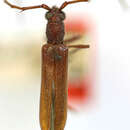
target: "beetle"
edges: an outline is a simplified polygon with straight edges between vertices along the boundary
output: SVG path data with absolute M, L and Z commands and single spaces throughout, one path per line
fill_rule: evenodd
M 67 5 L 80 2 L 88 2 L 88 0 L 82 0 L 68 1 L 70 2 L 65 1 L 59 8 L 55 6 L 51 8 L 48 6 L 44 4 L 40 5 L 25 7 L 21 7 L 14 5 L 10 3 L 6 0 L 3 1 L 12 8 L 18 9 L 22 11 L 28 10 L 30 9 L 43 8 L 47 10 L 49 10 L 48 11 L 45 16 L 48 22 L 47 25 L 46 32 L 47 40 L 47 44 L 43 45 L 42 48 L 42 63 L 41 68 L 42 66 L 41 73 L 41 80 L 42 78 L 41 85 L 40 106 L 40 122 L 41 130 L 64 130 L 65 125 L 67 117 L 67 102 L 68 90 L 67 85 L 68 65 L 68 49 L 71 48 L 78 48 L 80 49 L 85 48 L 89 48 L 89 45 L 70 45 L 64 44 L 64 37 L 65 33 L 64 28 L 64 24 L 63 22 L 65 18 L 65 13 L 62 11 Z M 74 38 L 71 39 L 67 41 L 73 41 Z

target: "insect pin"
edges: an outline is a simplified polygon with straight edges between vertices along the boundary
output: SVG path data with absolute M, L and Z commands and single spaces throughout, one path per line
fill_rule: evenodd
M 46 32 L 47 40 L 47 44 L 43 45 L 42 48 L 42 59 L 41 80 L 42 78 L 41 85 L 40 108 L 40 122 L 41 130 L 64 130 L 65 124 L 66 124 L 67 114 L 67 98 L 68 90 L 67 86 L 68 60 L 68 49 L 71 48 L 78 48 L 80 49 L 85 48 L 89 48 L 89 45 L 70 45 L 64 44 L 64 33 L 65 35 L 64 28 L 64 24 L 63 22 L 65 18 L 65 14 L 62 10 L 68 5 L 75 3 L 82 2 L 88 2 L 88 0 L 82 0 L 68 1 L 70 2 L 65 1 L 59 8 L 55 6 L 51 8 L 44 4 L 40 5 L 25 7 L 21 7 L 14 5 L 10 3 L 6 0 L 3 1 L 12 8 L 18 9 L 22 11 L 28 10 L 30 9 L 43 8 L 47 10 L 49 10 L 48 11 L 45 16 L 48 22 L 47 25 Z M 74 38 L 67 40 L 69 41 L 73 41 Z

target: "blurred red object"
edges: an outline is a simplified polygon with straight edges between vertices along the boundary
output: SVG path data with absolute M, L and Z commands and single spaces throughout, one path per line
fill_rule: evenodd
M 90 27 L 91 28 L 89 21 L 88 24 L 82 17 L 78 16 L 73 16 L 73 20 L 72 17 L 66 20 L 65 21 L 65 28 L 66 32 L 70 32 L 75 33 L 85 34 L 90 31 Z
M 74 81 L 69 81 L 68 96 L 68 105 L 69 109 L 73 110 L 77 110 L 80 109 L 85 106 L 91 97 L 92 96 L 91 93 L 92 95 L 91 90 L 91 85 L 89 81 L 86 80 L 89 78 L 86 78 L 81 80 L 77 79 L 72 80 Z
M 70 101 L 76 102 L 80 104 L 81 104 L 87 101 L 85 100 L 89 98 L 90 91 L 89 88 L 89 86 L 90 88 L 89 83 L 86 82 L 85 79 L 80 81 L 75 79 L 76 80 L 72 82 L 72 81 L 69 82 L 68 95 L 69 102 Z
M 89 100 L 91 96 L 91 85 L 88 79 L 89 79 L 89 77 L 83 78 L 79 77 L 78 79 L 73 79 L 73 81 L 70 80 L 68 84 L 69 85 L 68 90 L 68 108 L 71 110 L 75 110 L 73 111 L 77 110 L 76 111 L 86 105 Z M 89 23 L 85 23 L 87 22 L 82 18 L 77 16 L 75 18 L 75 15 L 72 19 L 72 16 L 70 20 L 70 18 L 65 21 L 65 26 L 66 32 L 74 33 L 78 33 L 83 36 L 91 31 L 90 28 L 91 28 Z

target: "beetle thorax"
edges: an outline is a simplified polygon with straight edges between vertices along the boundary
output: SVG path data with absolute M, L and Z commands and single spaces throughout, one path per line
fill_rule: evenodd
M 58 44 L 63 43 L 64 35 L 64 25 L 63 21 L 65 18 L 65 14 L 57 8 L 56 7 L 52 7 L 52 10 L 46 13 L 46 18 L 48 21 L 46 32 L 47 38 L 48 41 L 46 41 L 50 44 Z

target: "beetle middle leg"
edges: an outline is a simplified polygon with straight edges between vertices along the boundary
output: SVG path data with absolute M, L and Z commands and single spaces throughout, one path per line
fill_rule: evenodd
M 78 45 L 67 45 L 68 48 L 76 48 L 83 49 L 91 47 L 89 46 L 91 45 L 86 45 L 80 44 Z
M 70 43 L 80 39 L 81 38 L 83 37 L 80 35 L 76 35 L 68 39 L 64 40 L 65 45 L 66 44 L 70 44 Z

